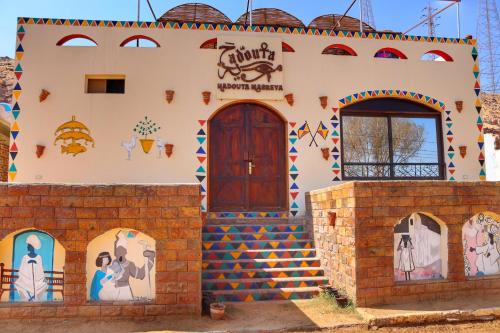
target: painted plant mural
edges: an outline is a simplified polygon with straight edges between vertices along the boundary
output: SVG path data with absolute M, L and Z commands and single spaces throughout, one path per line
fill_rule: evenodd
M 155 241 L 144 234 L 130 229 L 113 229 L 98 237 L 89 244 L 87 251 L 87 281 L 88 299 L 92 301 L 141 301 L 154 299 L 155 289 Z
M 44 232 L 36 230 L 26 230 L 7 236 L 0 244 L 0 255 L 1 259 L 0 266 L 1 277 L 0 298 L 1 302 L 36 302 L 59 301 L 63 301 L 64 283 L 64 276 L 63 269 L 65 257 L 65 252 L 63 247 L 50 235 Z
M 440 225 L 427 215 L 419 213 L 414 213 L 402 219 L 394 228 L 394 272 L 396 281 L 442 279 L 444 275 L 442 262 L 443 262 L 441 246 L 442 238 L 442 231 Z
M 462 229 L 462 240 L 464 251 L 465 275 L 469 277 L 478 276 L 483 276 L 500 274 L 500 218 L 497 214 L 481 213 L 466 221 Z

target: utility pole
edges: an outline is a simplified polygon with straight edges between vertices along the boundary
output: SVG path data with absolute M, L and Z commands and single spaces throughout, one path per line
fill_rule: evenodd
M 479 0 L 478 5 L 477 35 L 478 43 L 479 60 L 480 62 L 482 80 L 481 89 L 486 92 L 493 93 L 500 93 L 500 22 L 498 10 L 496 4 L 496 0 Z

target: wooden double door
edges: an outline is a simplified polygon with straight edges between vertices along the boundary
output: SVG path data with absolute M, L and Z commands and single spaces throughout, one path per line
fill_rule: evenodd
M 216 114 L 209 122 L 209 210 L 214 212 L 221 211 L 287 211 L 286 146 L 285 123 L 277 114 L 262 106 L 250 103 L 243 103 L 230 106 Z

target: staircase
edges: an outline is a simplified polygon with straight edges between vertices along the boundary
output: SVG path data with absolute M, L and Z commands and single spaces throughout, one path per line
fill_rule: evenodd
M 282 300 L 309 299 L 319 292 L 318 286 L 328 282 L 321 267 L 314 248 L 314 243 L 304 229 L 303 223 L 297 222 L 291 222 L 287 219 L 265 220 L 256 219 L 238 220 L 217 219 L 208 221 L 203 230 L 203 259 L 202 286 L 203 292 L 211 292 L 218 301 L 227 302 Z

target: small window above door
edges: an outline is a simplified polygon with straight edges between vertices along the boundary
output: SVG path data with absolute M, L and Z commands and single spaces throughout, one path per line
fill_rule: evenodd
M 88 94 L 125 94 L 125 75 L 86 75 L 86 81 L 85 92 Z

